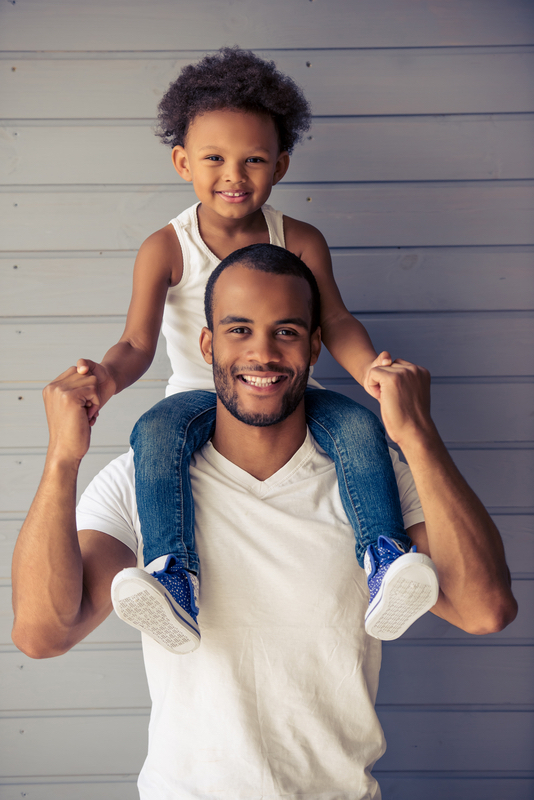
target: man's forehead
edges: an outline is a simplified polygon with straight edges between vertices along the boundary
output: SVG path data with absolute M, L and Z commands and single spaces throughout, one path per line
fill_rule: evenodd
M 214 319 L 218 317 L 218 324 L 222 324 L 223 319 L 233 318 L 228 321 L 254 322 L 258 315 L 270 314 L 273 323 L 294 323 L 309 328 L 311 320 L 311 289 L 306 279 L 296 275 L 261 271 L 238 263 L 227 268 L 219 277 L 214 287 L 213 298 L 213 311 Z

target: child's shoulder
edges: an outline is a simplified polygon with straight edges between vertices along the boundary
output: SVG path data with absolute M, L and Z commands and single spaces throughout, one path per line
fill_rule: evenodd
M 298 256 L 315 272 L 314 266 L 324 261 L 330 264 L 330 255 L 327 243 L 321 232 L 316 228 L 308 223 L 284 215 L 284 231 L 286 248 Z
M 145 266 L 152 271 L 160 271 L 167 274 L 171 286 L 176 285 L 181 279 L 183 268 L 183 259 L 180 244 L 173 226 L 169 224 L 158 230 L 145 239 L 140 248 L 137 256 L 136 265 L 141 267 Z

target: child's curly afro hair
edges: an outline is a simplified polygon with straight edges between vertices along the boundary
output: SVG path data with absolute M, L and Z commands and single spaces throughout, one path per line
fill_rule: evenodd
M 159 125 L 156 134 L 170 147 L 183 146 L 189 125 L 197 115 L 213 110 L 232 109 L 267 114 L 272 118 L 277 128 L 281 150 L 291 153 L 295 145 L 310 126 L 311 112 L 310 107 L 302 92 L 292 79 L 278 71 L 274 63 L 262 60 L 251 52 L 235 47 L 221 49 L 215 54 L 205 56 L 200 62 L 184 67 L 177 80 L 171 85 L 158 106 Z

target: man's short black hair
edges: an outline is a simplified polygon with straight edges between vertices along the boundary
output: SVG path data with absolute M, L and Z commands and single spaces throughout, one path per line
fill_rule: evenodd
M 170 147 L 183 146 L 188 128 L 197 115 L 211 111 L 224 109 L 258 113 L 270 116 L 273 120 L 278 134 L 280 150 L 291 153 L 295 145 L 310 126 L 311 112 L 310 107 L 301 90 L 292 79 L 277 70 L 274 62 L 261 59 L 250 51 L 226 47 L 214 54 L 205 56 L 200 62 L 184 67 L 176 81 L 172 83 L 158 106 L 158 124 L 157 135 Z
M 299 257 L 284 248 L 270 244 L 254 244 L 235 251 L 222 260 L 209 276 L 205 291 L 204 304 L 207 326 L 213 333 L 213 296 L 215 284 L 223 271 L 234 265 L 242 265 L 248 269 L 280 275 L 291 275 L 302 278 L 308 282 L 311 292 L 310 310 L 311 314 L 311 326 L 310 333 L 314 332 L 320 324 L 320 294 L 315 277 L 311 271 Z

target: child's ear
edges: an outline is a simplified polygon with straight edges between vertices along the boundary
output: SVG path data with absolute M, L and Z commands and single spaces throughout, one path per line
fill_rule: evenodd
M 204 359 L 208 364 L 212 364 L 213 360 L 212 349 L 212 340 L 213 334 L 207 327 L 203 327 L 200 336 L 200 346 L 202 354 Z
M 175 146 L 172 151 L 172 160 L 175 169 L 184 180 L 191 182 L 192 178 L 191 172 L 189 168 L 188 158 L 185 149 L 181 146 Z
M 290 159 L 289 153 L 286 151 L 282 151 L 279 155 L 277 160 L 273 177 L 273 186 L 277 184 L 284 176 L 288 170 Z

